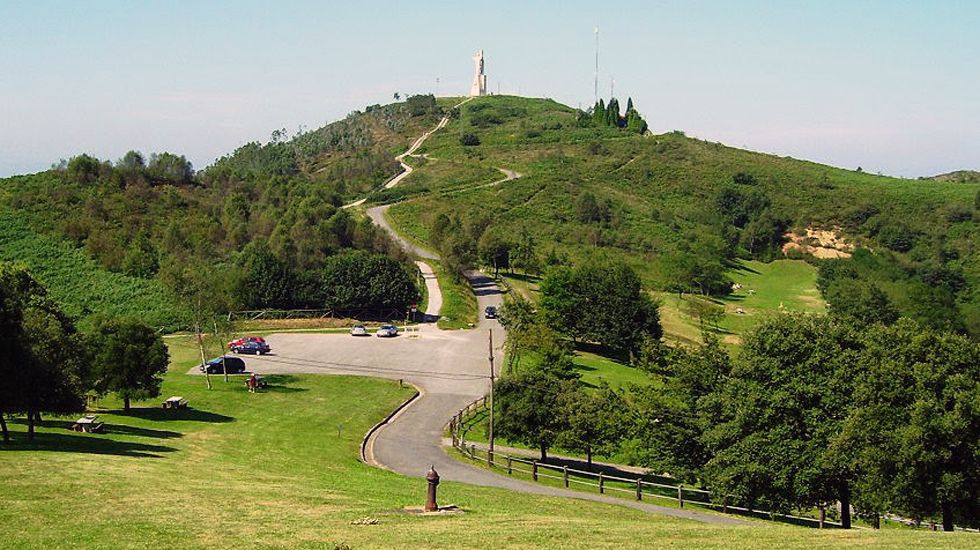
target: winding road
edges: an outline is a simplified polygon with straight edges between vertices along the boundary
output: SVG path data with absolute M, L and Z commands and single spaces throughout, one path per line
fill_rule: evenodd
M 365 445 L 365 458 L 369 463 L 407 476 L 420 477 L 433 465 L 443 480 L 495 487 L 542 495 L 566 497 L 607 503 L 677 517 L 718 524 L 739 524 L 745 521 L 723 515 L 658 506 L 648 503 L 545 486 L 497 474 L 454 459 L 448 455 L 443 444 L 443 427 L 456 412 L 489 391 L 490 375 L 488 357 L 489 335 L 493 331 L 494 355 L 502 359 L 504 331 L 496 319 L 481 319 L 473 330 L 442 331 L 434 324 L 423 324 L 417 333 L 403 334 L 395 338 L 355 337 L 347 335 L 286 333 L 269 335 L 267 339 L 275 353 L 248 359 L 249 370 L 265 373 L 308 373 L 357 375 L 400 380 L 419 388 L 419 395 L 371 434 Z M 436 318 L 442 303 L 442 295 L 431 266 L 423 260 L 439 260 L 437 255 L 410 242 L 395 232 L 385 218 L 386 205 L 367 209 L 368 216 L 388 233 L 409 253 L 422 259 L 417 262 L 425 280 L 429 299 L 426 315 L 429 321 Z M 501 306 L 502 293 L 492 279 L 477 270 L 465 274 L 476 295 L 480 313 L 488 306 Z M 447 125 L 449 117 L 444 117 L 436 127 L 419 137 L 406 152 L 396 158 L 400 161 L 413 152 L 432 134 Z M 403 172 L 385 184 L 386 189 L 395 186 L 412 172 L 412 168 L 402 161 Z M 493 186 L 522 176 L 516 172 L 500 168 L 505 178 L 478 187 Z M 363 199 L 348 206 L 363 204 Z

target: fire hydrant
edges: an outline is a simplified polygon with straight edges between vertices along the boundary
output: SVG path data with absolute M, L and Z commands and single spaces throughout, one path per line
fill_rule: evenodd
M 430 469 L 426 475 L 426 479 L 428 483 L 427 500 L 424 509 L 427 512 L 433 512 L 438 510 L 437 499 L 437 488 L 440 478 L 437 472 L 434 470 L 434 466 L 430 466 Z

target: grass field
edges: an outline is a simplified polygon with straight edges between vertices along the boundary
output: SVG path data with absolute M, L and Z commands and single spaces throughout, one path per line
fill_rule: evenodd
M 735 269 L 729 270 L 728 275 L 735 283 L 741 284 L 742 288 L 721 299 L 711 300 L 724 308 L 725 314 L 716 332 L 727 344 L 738 344 L 741 335 L 767 317 L 780 311 L 823 312 L 827 308 L 816 287 L 816 268 L 801 260 L 778 260 L 773 262 L 744 261 Z M 674 342 L 693 343 L 701 341 L 699 321 L 690 313 L 691 301 L 702 299 L 691 295 L 680 296 L 661 292 L 656 295 L 661 303 L 660 313 L 666 340 Z M 745 313 L 737 313 L 740 308 Z
M 437 262 L 430 262 L 436 273 L 443 300 L 442 306 L 440 310 L 440 317 L 437 323 L 438 327 L 445 330 L 465 329 L 478 322 L 478 302 L 470 286 L 464 281 L 460 281 L 454 278 Z
M 55 237 L 39 234 L 18 214 L 6 208 L 0 208 L 0 260 L 23 263 L 69 314 L 81 319 L 83 325 L 88 317 L 95 313 L 139 318 L 152 326 L 170 331 L 182 328 L 188 317 L 174 295 L 157 280 L 147 280 L 105 270 L 82 251 Z
M 417 517 L 401 513 L 403 507 L 423 503 L 424 482 L 363 465 L 355 457 L 363 433 L 410 393 L 395 383 L 362 378 L 309 375 L 271 378 L 272 388 L 260 394 L 247 394 L 239 377 L 227 385 L 215 376 L 215 390 L 207 391 L 202 377 L 184 374 L 196 361 L 196 350 L 190 338 L 170 338 L 169 343 L 175 363 L 164 384 L 164 396 L 179 394 L 189 399 L 192 409 L 166 415 L 155 400 L 136 404 L 131 414 L 122 414 L 113 398 L 98 403 L 109 430 L 104 436 L 67 432 L 64 419 L 47 419 L 34 445 L 23 442 L 23 424 L 13 424 L 15 443 L 0 446 L 0 486 L 4 487 L 0 521 L 4 548 L 334 548 L 339 544 L 355 548 L 620 548 L 696 546 L 702 548 L 811 548 L 815 546 L 902 548 L 968 548 L 976 541 L 972 535 L 893 531 L 822 532 L 765 523 L 741 527 L 712 526 L 582 501 L 538 497 L 447 482 L 440 484 L 440 501 L 458 504 L 467 512 L 459 516 Z M 375 525 L 352 524 L 361 517 L 379 520 Z

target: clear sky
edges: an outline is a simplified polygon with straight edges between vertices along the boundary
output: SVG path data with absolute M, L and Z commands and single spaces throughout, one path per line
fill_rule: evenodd
M 466 94 L 471 78 L 473 51 L 484 48 L 490 91 L 552 97 L 571 106 L 590 106 L 593 96 L 593 27 L 600 27 L 600 92 L 608 97 L 612 77 L 618 97 L 630 96 L 656 132 L 680 129 L 690 135 L 735 146 L 911 178 L 958 169 L 980 169 L 980 1 L 902 0 L 547 2 L 498 0 L 493 2 L 375 1 L 38 1 L 0 0 L 0 176 L 44 169 L 60 159 L 84 152 L 115 160 L 130 149 L 184 153 L 200 169 L 249 140 L 267 141 L 273 129 L 315 128 L 368 104 L 390 102 L 394 93 Z

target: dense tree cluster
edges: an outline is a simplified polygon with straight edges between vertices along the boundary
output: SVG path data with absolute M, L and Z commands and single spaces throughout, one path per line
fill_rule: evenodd
M 627 266 L 620 264 L 607 264 L 589 263 L 574 267 L 557 267 L 551 270 L 542 282 L 540 288 L 541 294 L 540 305 L 543 316 L 549 325 L 575 340 L 600 343 L 617 353 L 629 355 L 636 352 L 645 338 L 659 339 L 662 334 L 657 305 L 643 289 L 635 272 Z
M 5 349 L 0 358 L 0 425 L 5 443 L 10 439 L 5 415 L 25 415 L 28 426 L 27 439 L 33 440 L 36 426 L 42 419 L 42 413 L 67 414 L 84 410 L 87 396 L 114 392 L 123 398 L 127 411 L 132 398 L 142 399 L 159 395 L 161 379 L 169 360 L 165 345 L 155 330 L 138 321 L 102 319 L 91 333 L 83 334 L 77 332 L 73 321 L 48 297 L 46 289 L 36 281 L 26 269 L 0 262 L 0 329 L 4 333 Z
M 602 126 L 624 128 L 640 134 L 646 133 L 648 129 L 648 124 L 634 107 L 632 99 L 628 99 L 625 111 L 622 115 L 620 105 L 617 98 L 611 98 L 607 105 L 602 98 L 593 106 L 590 113 L 584 113 L 580 115 L 580 125 Z
M 935 331 L 902 317 L 889 325 L 878 322 L 867 324 L 848 317 L 784 314 L 773 317 L 746 335 L 742 349 L 732 358 L 715 338 L 693 348 L 671 348 L 647 338 L 634 363 L 657 380 L 654 384 L 618 391 L 585 389 L 566 373 L 567 349 L 526 302 L 517 299 L 504 306 L 502 320 L 516 339 L 508 342 L 509 356 L 538 358 L 501 381 L 499 435 L 540 448 L 543 461 L 551 446 L 621 458 L 709 489 L 717 502 L 783 513 L 824 508 L 850 527 L 852 511 L 875 523 L 883 512 L 895 513 L 919 521 L 940 517 L 944 527 L 980 524 L 980 463 L 976 453 L 980 440 L 980 346 L 955 333 Z
M 6 203 L 24 214 L 38 230 L 65 236 L 109 270 L 144 278 L 157 278 L 177 292 L 191 278 L 204 278 L 213 303 L 229 309 L 293 307 L 326 307 L 326 296 L 310 294 L 311 284 L 335 255 L 353 249 L 386 255 L 410 267 L 402 251 L 368 220 L 357 220 L 340 207 L 349 195 L 377 187 L 399 169 L 391 157 L 391 147 L 404 141 L 400 133 L 429 124 L 441 112 L 433 96 L 413 96 L 403 103 L 375 108 L 312 132 L 301 131 L 290 138 L 284 129 L 275 131 L 267 144 L 249 143 L 198 174 L 183 156 L 163 152 L 148 156 L 132 150 L 114 163 L 81 154 L 47 172 L 8 180 L 4 187 Z M 404 302 L 407 298 L 394 296 L 365 304 Z M 276 281 L 265 286 L 249 286 L 264 279 Z M 414 282 L 411 276 L 400 276 L 397 283 Z M 269 276 L 256 275 L 257 270 L 271 268 Z

